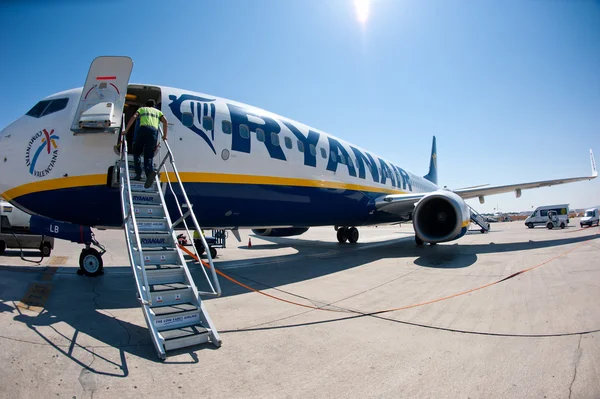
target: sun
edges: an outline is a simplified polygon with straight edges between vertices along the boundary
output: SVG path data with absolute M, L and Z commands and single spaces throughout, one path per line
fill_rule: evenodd
M 362 24 L 365 24 L 368 19 L 369 15 L 370 7 L 371 0 L 354 0 L 355 7 L 358 21 Z

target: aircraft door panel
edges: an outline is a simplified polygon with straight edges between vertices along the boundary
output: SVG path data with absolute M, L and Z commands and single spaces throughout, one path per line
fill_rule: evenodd
M 89 70 L 71 129 L 74 133 L 115 133 L 121 125 L 123 110 L 127 88 L 133 65 L 131 58 L 125 57 L 104 56 L 95 58 Z

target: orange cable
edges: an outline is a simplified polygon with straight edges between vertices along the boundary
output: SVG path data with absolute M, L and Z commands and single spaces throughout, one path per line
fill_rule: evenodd
M 220 271 L 215 269 L 219 275 L 236 284 L 251 291 L 268 297 L 276 300 L 303 307 L 316 310 L 323 310 L 332 312 L 349 313 L 354 313 L 364 315 L 373 315 L 409 309 L 426 305 L 446 300 L 471 293 L 497 284 L 545 265 L 576 250 L 588 242 L 584 242 L 569 250 L 532 267 L 521 270 L 508 276 L 493 282 L 474 288 L 451 295 L 428 301 L 400 307 L 393 308 L 365 313 L 352 310 L 336 310 L 311 306 L 291 301 L 265 293 L 240 282 Z M 209 264 L 199 259 L 190 251 L 181 245 L 178 245 L 181 249 L 204 266 L 210 268 Z

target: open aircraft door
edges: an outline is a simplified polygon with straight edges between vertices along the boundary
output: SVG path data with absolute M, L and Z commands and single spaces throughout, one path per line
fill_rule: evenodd
M 120 129 L 128 84 L 133 66 L 131 58 L 122 56 L 104 56 L 95 58 L 90 67 L 71 129 L 75 133 L 113 133 Z

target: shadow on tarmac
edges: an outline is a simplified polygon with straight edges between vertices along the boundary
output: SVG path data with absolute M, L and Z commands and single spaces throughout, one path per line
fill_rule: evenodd
M 51 281 L 44 281 L 44 268 L 37 269 L 36 279 L 32 279 L 33 273 L 13 273 L 4 271 L 10 268 L 2 267 L 5 282 L 0 287 L 0 312 L 17 312 L 13 320 L 24 324 L 45 342 L 89 372 L 114 377 L 127 377 L 129 373 L 125 354 L 134 355 L 151 361 L 160 361 L 150 340 L 141 310 L 136 317 L 135 324 L 119 318 L 118 310 L 138 307 L 132 274 L 128 274 L 129 267 L 110 267 L 104 276 L 93 278 L 78 276 L 74 273 L 60 273 Z M 381 259 L 397 259 L 397 267 L 405 267 L 404 258 L 416 258 L 413 264 L 428 268 L 459 269 L 474 265 L 479 254 L 530 250 L 578 243 L 599 239 L 600 235 L 500 244 L 462 244 L 415 247 L 412 236 L 381 243 L 346 244 L 315 242 L 294 238 L 279 238 L 261 237 L 280 247 L 290 247 L 296 249 L 297 254 L 257 258 L 243 261 L 219 262 L 216 267 L 224 267 L 225 273 L 257 289 L 276 287 L 303 281 L 362 266 Z M 40 314 L 15 310 L 3 303 L 10 302 L 17 303 L 23 297 L 23 285 L 50 284 L 52 292 Z M 220 279 L 224 297 L 248 293 L 246 289 L 224 279 Z M 210 343 L 198 347 L 185 349 L 180 352 L 190 354 L 190 360 L 181 363 L 197 363 L 198 359 L 193 350 L 214 348 Z M 191 269 L 194 279 L 199 282 L 203 274 L 196 263 Z M 75 331 L 69 336 L 65 335 L 62 323 L 69 325 Z M 244 263 L 244 268 L 240 272 L 226 268 Z M 104 362 L 84 362 L 90 355 Z M 86 336 L 82 343 L 78 342 L 81 334 Z M 102 355 L 98 353 L 108 351 L 110 355 Z M 262 245 L 247 250 L 259 249 Z M 61 268 L 68 271 L 71 267 Z

